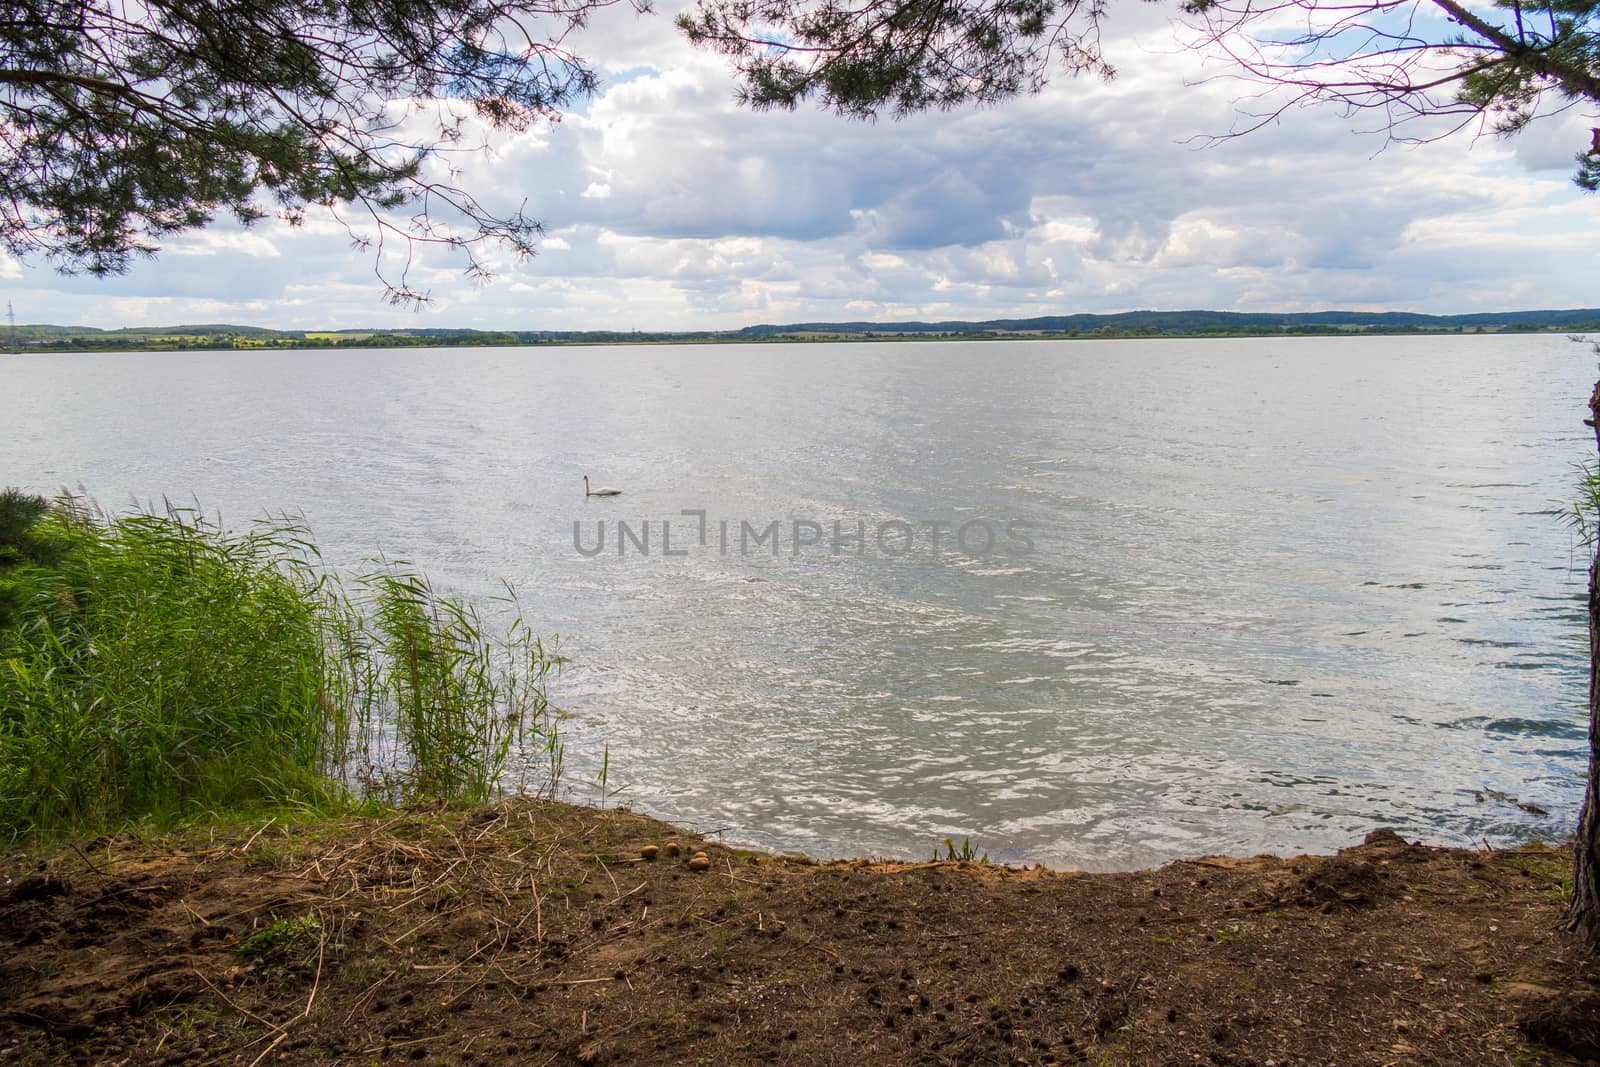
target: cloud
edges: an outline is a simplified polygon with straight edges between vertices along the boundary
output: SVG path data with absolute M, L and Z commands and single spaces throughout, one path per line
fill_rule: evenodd
M 1600 224 L 1600 206 L 1569 183 L 1571 155 L 1590 121 L 1575 113 L 1540 122 L 1516 140 L 1458 138 L 1412 148 L 1360 133 L 1332 109 L 1297 110 L 1253 134 L 1200 148 L 1195 136 L 1226 132 L 1236 119 L 1237 83 L 1206 81 L 1198 56 L 1177 46 L 1164 16 L 1141 7 L 1115 13 L 1106 46 L 1121 75 L 1111 82 L 1060 79 L 1040 94 L 997 107 L 862 124 L 811 110 L 755 114 L 736 105 L 730 74 L 719 59 L 689 50 L 662 16 L 607 10 L 577 40 L 606 75 L 600 94 L 574 113 L 448 162 L 490 208 L 523 208 L 548 227 L 542 252 L 526 263 L 485 248 L 498 280 L 483 287 L 464 277 L 462 259 L 438 247 L 413 248 L 409 278 L 436 298 L 421 314 L 383 305 L 372 253 L 353 249 L 343 226 L 313 213 L 299 230 L 269 222 L 248 230 L 224 224 L 182 239 L 123 279 L 61 279 L 39 264 L 1 269 L 24 320 L 116 325 L 129 321 L 219 319 L 282 326 L 452 325 L 515 328 L 681 329 L 823 319 L 984 318 L 1157 307 L 1280 310 L 1348 306 L 1432 311 L 1592 304 L 1598 261 L 1583 238 Z M 389 242 L 383 264 L 397 270 L 406 251 Z
M 164 252 L 166 256 L 218 256 L 216 255 L 277 258 L 280 254 L 277 244 L 269 237 L 258 230 L 215 226 L 204 230 L 186 233 L 169 243 Z

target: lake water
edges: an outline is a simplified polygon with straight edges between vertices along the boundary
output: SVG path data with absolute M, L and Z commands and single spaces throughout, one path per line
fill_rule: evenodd
M 162 496 L 197 500 L 233 525 L 268 511 L 303 514 L 337 564 L 378 553 L 415 562 L 445 587 L 478 597 L 512 581 L 528 618 L 573 657 L 552 698 L 571 713 L 568 784 L 582 786 L 609 745 L 612 788 L 640 809 L 745 842 L 822 854 L 931 855 L 937 841 L 967 837 L 994 858 L 1080 868 L 1130 868 L 1197 853 L 1330 850 L 1381 824 L 1439 842 L 1504 841 L 1571 829 L 1586 761 L 1584 555 L 1558 513 L 1594 440 L 1580 420 L 1597 369 L 1590 349 L 1558 336 L 711 346 L 0 357 L 1 482 L 43 491 L 80 484 L 107 507 Z M 582 474 L 624 495 L 585 499 Z

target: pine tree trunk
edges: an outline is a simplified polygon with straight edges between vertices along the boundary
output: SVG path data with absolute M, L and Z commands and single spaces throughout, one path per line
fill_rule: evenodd
M 1590 762 L 1577 833 L 1573 893 L 1568 913 L 1568 925 L 1581 935 L 1591 948 L 1600 950 L 1600 844 L 1600 540 L 1597 540 L 1589 574 L 1588 617 L 1590 650 L 1589 717 Z M 1591 418 L 1588 423 L 1595 428 L 1598 448 L 1600 444 L 1600 383 L 1590 399 Z

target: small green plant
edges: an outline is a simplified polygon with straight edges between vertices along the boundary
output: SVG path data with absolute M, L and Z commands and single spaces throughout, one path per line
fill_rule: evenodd
M 608 743 L 603 747 L 601 764 L 595 776 L 595 785 L 599 792 L 599 800 L 601 807 L 615 806 L 625 809 L 631 808 L 631 801 L 618 799 L 628 790 L 627 784 L 614 784 Z
M 982 864 L 989 864 L 989 858 L 986 852 L 979 856 L 971 845 L 969 838 L 964 837 L 959 849 L 955 844 L 952 838 L 946 838 L 943 843 L 944 847 L 942 854 L 937 846 L 932 859 L 937 862 L 947 861 L 976 862 Z
M 1242 924 L 1231 924 L 1217 929 L 1213 934 L 1214 941 L 1219 944 L 1227 944 L 1241 939 L 1248 934 L 1248 927 Z
M 247 956 L 261 957 L 279 950 L 285 950 L 295 942 L 315 937 L 320 932 L 320 925 L 315 915 L 308 914 L 292 920 L 280 919 L 250 935 L 238 946 L 237 953 Z

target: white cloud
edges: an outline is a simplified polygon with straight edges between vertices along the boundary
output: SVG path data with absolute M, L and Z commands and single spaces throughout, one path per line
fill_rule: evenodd
M 1229 130 L 1240 85 L 1222 80 L 1192 85 L 1205 72 L 1195 55 L 1176 46 L 1163 14 L 1139 6 L 1114 12 L 1106 47 L 1122 73 L 1111 83 L 1062 79 L 1041 94 L 1000 107 L 862 125 L 815 111 L 755 114 L 739 108 L 722 61 L 688 49 L 663 15 L 605 12 L 579 38 L 607 76 L 600 95 L 562 121 L 495 142 L 493 151 L 450 160 L 486 204 L 506 211 L 522 205 L 549 228 L 541 254 L 524 263 L 486 249 L 499 280 L 481 288 L 462 276 L 462 260 L 437 247 L 415 248 L 409 278 L 436 298 L 421 314 L 384 305 L 371 253 L 353 250 L 342 226 L 313 212 L 303 228 L 222 226 L 173 242 L 163 257 L 118 280 L 62 279 L 37 263 L 19 271 L 0 262 L 24 320 L 100 324 L 208 319 L 288 326 L 451 325 L 516 328 L 678 329 L 826 319 L 983 318 L 1156 307 L 1261 310 L 1354 307 L 1442 311 L 1592 305 L 1599 262 L 1585 239 L 1600 222 L 1600 203 L 1570 185 L 1571 153 L 1587 141 L 1587 120 L 1576 114 L 1537 124 L 1517 141 L 1460 138 L 1418 147 L 1387 145 L 1328 109 L 1298 110 L 1256 133 L 1198 150 L 1192 138 Z M 384 265 L 397 269 L 403 252 L 390 243 Z
M 196 232 L 190 232 L 170 242 L 163 253 L 170 256 L 195 256 L 240 255 L 254 257 L 276 257 L 281 255 L 277 245 L 268 237 L 255 228 L 246 230 L 210 228 Z

